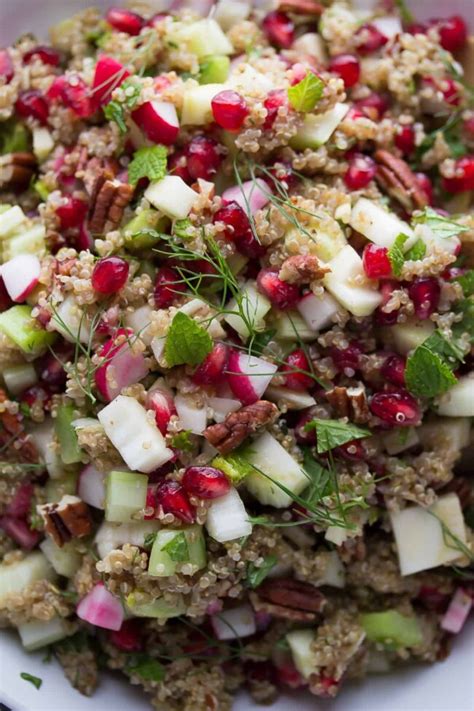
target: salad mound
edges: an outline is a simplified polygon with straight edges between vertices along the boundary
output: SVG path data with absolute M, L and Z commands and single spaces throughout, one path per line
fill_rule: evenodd
M 271 703 L 281 691 L 302 688 L 319 697 L 332 697 L 351 679 L 413 663 L 442 661 L 473 607 L 474 489 L 469 463 L 474 397 L 472 350 L 474 331 L 474 113 L 469 76 L 474 58 L 465 20 L 456 16 L 419 23 L 403 0 L 364 11 L 343 1 L 289 0 L 271 4 L 244 0 L 207 0 L 155 13 L 141 1 L 132 8 L 89 9 L 52 27 L 48 45 L 28 33 L 0 52 L 0 624 L 16 628 L 25 650 L 48 649 L 59 661 L 72 685 L 85 695 L 94 693 L 102 667 L 118 670 L 145 690 L 153 708 L 171 711 L 226 711 L 242 687 L 259 703 Z M 22 671 L 22 678 L 39 688 L 42 680 Z

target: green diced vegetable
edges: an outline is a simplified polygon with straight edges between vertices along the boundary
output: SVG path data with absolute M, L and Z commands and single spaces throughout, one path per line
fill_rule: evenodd
M 238 454 L 233 453 L 225 456 L 217 455 L 212 461 L 212 466 L 223 471 L 231 480 L 234 485 L 239 484 L 243 479 L 254 471 L 253 467 L 241 456 Z
M 31 317 L 31 307 L 24 305 L 17 305 L 0 314 L 0 330 L 12 340 L 13 340 L 22 351 L 28 355 L 34 356 L 38 355 L 54 342 L 56 335 L 41 328 L 36 320 Z
M 152 547 L 148 571 L 150 575 L 157 577 L 167 577 L 175 573 L 178 563 L 190 563 L 201 569 L 205 567 L 207 561 L 204 537 L 200 526 L 192 526 L 185 529 L 176 530 L 164 529 L 158 532 Z
M 42 620 L 28 623 L 21 625 L 18 629 L 21 639 L 23 647 L 28 651 L 34 651 L 43 647 L 47 646 L 67 637 L 69 633 L 67 625 L 65 620 L 59 617 L 55 617 L 47 622 Z
M 51 503 L 55 503 L 61 500 L 64 495 L 75 495 L 77 491 L 77 472 L 69 472 L 64 474 L 64 476 L 58 479 L 48 478 L 45 487 L 47 501 Z
M 145 506 L 146 500 L 148 478 L 146 475 L 131 472 L 117 471 L 113 471 L 108 474 L 106 482 L 105 519 L 109 521 L 122 523 L 129 522 L 134 514 Z
M 81 453 L 75 428 L 72 426 L 72 422 L 77 418 L 73 405 L 65 405 L 59 408 L 55 422 L 55 431 L 59 441 L 60 447 L 60 456 L 65 465 L 79 463 L 81 460 Z
M 166 232 L 170 223 L 169 218 L 161 216 L 157 211 L 150 208 L 143 210 L 124 226 L 124 230 L 125 246 L 129 251 L 134 252 L 152 248 L 161 238 L 159 233 Z
M 200 65 L 199 82 L 201 84 L 224 83 L 228 76 L 230 64 L 230 60 L 228 56 L 224 55 L 212 55 L 204 58 Z
M 138 617 L 147 617 L 161 619 L 167 619 L 185 614 L 186 608 L 185 602 L 181 600 L 177 602 L 170 603 L 162 598 L 157 599 L 150 603 L 140 604 L 135 604 L 135 595 L 131 594 L 126 598 L 126 604 L 132 614 Z
M 422 639 L 422 634 L 420 624 L 417 618 L 405 616 L 400 613 L 396 610 L 388 610 L 383 612 L 364 613 L 361 617 L 361 623 L 366 633 L 367 637 L 371 641 L 399 647 L 412 647 L 421 643 Z

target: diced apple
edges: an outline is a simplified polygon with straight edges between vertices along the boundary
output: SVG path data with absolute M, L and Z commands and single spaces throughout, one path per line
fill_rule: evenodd
M 307 680 L 313 674 L 317 673 L 318 669 L 316 659 L 316 654 L 312 648 L 312 644 L 315 639 L 315 634 L 314 630 L 309 629 L 295 630 L 286 634 L 286 639 L 290 648 L 294 664 L 298 672 Z
M 252 531 L 252 525 L 249 520 L 249 517 L 237 489 L 232 488 L 227 494 L 212 501 L 207 513 L 206 526 L 209 535 L 216 540 L 221 543 L 240 538 L 250 535 Z
M 474 374 L 471 373 L 459 378 L 458 382 L 439 398 L 437 411 L 441 415 L 449 417 L 474 417 Z
M 48 417 L 44 422 L 35 426 L 31 431 L 31 437 L 45 465 L 49 475 L 53 479 L 58 479 L 62 477 L 64 472 L 64 466 L 60 457 L 59 449 L 56 438 L 54 421 Z
M 269 92 L 275 89 L 275 85 L 271 77 L 257 70 L 249 64 L 243 62 L 236 65 L 232 64 L 230 77 L 226 83 L 226 87 L 237 91 L 244 95 L 254 89 L 259 92 Z
M 223 85 L 218 83 L 211 83 L 184 89 L 183 100 L 181 115 L 181 126 L 192 125 L 204 125 L 211 122 L 213 118 L 211 102 L 216 95 L 223 90 Z
M 55 145 L 54 140 L 50 132 L 47 128 L 38 126 L 33 128 L 33 152 L 37 159 L 41 163 L 46 159 L 53 149 Z
M 331 525 L 326 529 L 325 536 L 325 540 L 337 546 L 341 546 L 348 538 L 348 531 L 346 527 L 335 525 Z
M 400 17 L 393 15 L 389 16 L 376 18 L 371 21 L 374 26 L 386 37 L 390 39 L 402 33 L 403 29 Z
M 186 604 L 182 598 L 174 599 L 170 602 L 163 598 L 159 598 L 149 603 L 136 604 L 135 597 L 132 592 L 126 599 L 126 605 L 131 614 L 137 617 L 153 618 L 165 620 L 185 614 L 186 610 Z
M 192 399 L 183 395 L 176 395 L 174 402 L 182 430 L 189 430 L 195 434 L 201 435 L 206 428 L 207 422 L 207 406 L 196 406 Z
M 349 110 L 349 105 L 342 103 L 336 103 L 334 107 L 328 111 L 321 114 L 306 114 L 304 118 L 303 124 L 294 137 L 290 138 L 290 145 L 297 150 L 303 150 L 307 148 L 316 149 L 328 141 Z
M 274 321 L 272 325 L 276 327 L 275 339 L 279 341 L 295 342 L 296 340 L 306 342 L 314 341 L 315 337 L 315 332 L 306 322 L 299 311 L 282 311 L 277 313 L 273 317 Z
M 338 302 L 326 291 L 320 297 L 311 292 L 302 297 L 298 304 L 297 309 L 309 327 L 313 332 L 317 332 L 331 326 L 334 322 L 336 316 L 340 309 Z
M 253 609 L 249 604 L 244 603 L 237 607 L 225 610 L 218 614 L 211 617 L 211 623 L 218 639 L 222 641 L 240 639 L 254 634 L 257 630 L 255 616 Z
M 422 321 L 414 320 L 408 320 L 403 323 L 398 323 L 391 327 L 388 332 L 393 338 L 395 348 L 399 354 L 406 355 L 420 345 L 432 334 L 435 329 L 433 322 L 427 319 Z
M 362 234 L 368 239 L 379 246 L 390 248 L 398 235 L 402 233 L 406 235 L 410 238 L 405 243 L 402 251 L 406 251 L 413 245 L 417 238 L 412 229 L 407 223 L 401 220 L 393 213 L 386 210 L 382 206 L 375 202 L 366 198 L 359 198 L 353 208 L 350 221 L 351 227 Z
M 45 246 L 45 226 L 42 224 L 36 224 L 28 229 L 12 236 L 8 241 L 4 242 L 3 247 L 3 256 L 4 260 L 8 260 L 23 254 L 34 254 L 40 257 L 44 255 L 46 251 Z
M 20 206 L 16 205 L 2 212 L 0 222 L 0 239 L 10 236 L 16 229 L 26 222 L 26 217 Z
M 211 318 L 211 314 L 209 306 L 206 302 L 199 298 L 193 298 L 177 310 L 195 319 L 202 327 L 206 329 L 213 340 L 222 339 L 226 338 L 226 333 L 222 327 L 217 316 Z
M 40 549 L 58 574 L 69 578 L 74 576 L 80 566 L 82 558 L 81 554 L 77 552 L 71 543 L 66 543 L 60 548 L 50 537 L 44 539 L 40 545 Z
M 198 196 L 196 192 L 189 187 L 179 176 L 167 175 L 163 179 L 151 183 L 145 192 L 145 198 L 155 207 L 169 217 L 173 219 L 183 219 L 187 217 Z
M 415 232 L 416 236 L 420 238 L 426 245 L 428 253 L 432 253 L 434 250 L 441 251 L 456 255 L 459 251 L 461 244 L 460 238 L 456 236 L 450 237 L 442 237 L 438 235 L 425 224 L 421 224 L 416 227 Z
M 52 644 L 66 637 L 70 634 L 66 620 L 59 617 L 55 617 L 50 620 L 45 622 L 44 620 L 26 623 L 18 627 L 18 631 L 21 639 L 22 645 L 28 652 L 31 652 Z
M 53 582 L 57 576 L 54 570 L 42 552 L 34 552 L 29 554 L 21 560 L 8 565 L 3 562 L 0 566 L 0 600 L 11 594 L 15 595 L 22 592 L 26 588 L 33 583 L 39 580 L 48 580 Z
M 132 113 L 133 120 L 142 130 L 148 139 L 154 143 L 166 145 L 172 145 L 175 141 L 179 132 L 179 122 L 175 107 L 171 102 L 157 101 L 147 101 Z
M 319 554 L 319 555 L 324 558 L 325 566 L 321 575 L 318 579 L 318 585 L 325 585 L 338 588 L 345 588 L 345 569 L 337 552 L 335 551 L 326 551 Z
M 239 400 L 230 398 L 212 397 L 209 400 L 209 406 L 212 408 L 214 421 L 218 423 L 223 422 L 229 414 L 236 411 L 241 408 L 242 404 Z
M 285 387 L 269 385 L 265 392 L 265 396 L 267 399 L 277 403 L 282 403 L 290 410 L 296 410 L 305 409 L 316 404 L 315 399 L 309 394 L 303 391 L 291 390 Z
M 257 469 L 252 471 L 245 479 L 245 485 L 249 492 L 263 505 L 270 505 L 276 508 L 286 508 L 292 504 L 292 498 L 278 484 L 283 486 L 294 494 L 299 494 L 309 485 L 310 481 L 308 477 L 297 462 L 268 431 L 253 441 L 244 456 L 246 460 Z
M 84 313 L 83 308 L 78 304 L 73 296 L 69 294 L 57 307 L 51 319 L 51 326 L 58 332 L 69 342 L 74 343 L 78 340 L 85 344 L 89 342 L 90 334 L 90 321 Z
M 410 506 L 400 511 L 391 512 L 390 516 L 399 558 L 401 574 L 405 576 L 452 562 L 460 557 L 462 553 L 456 545 L 456 539 L 466 546 L 466 534 L 463 516 L 458 496 L 452 492 L 439 498 L 433 505 L 426 509 L 419 506 Z
M 322 65 L 325 65 L 327 61 L 327 54 L 325 46 L 320 34 L 313 32 L 306 32 L 296 39 L 292 46 L 294 50 L 303 55 L 309 55 L 316 58 Z
M 146 410 L 132 397 L 120 395 L 98 413 L 98 417 L 108 437 L 120 453 L 129 468 L 140 472 L 149 473 L 174 457 L 172 450 L 166 447 L 165 440 L 154 423 L 149 420 Z
M 194 54 L 199 58 L 214 54 L 230 55 L 234 53 L 234 49 L 231 43 L 215 19 L 206 18 L 185 25 L 181 23 L 176 23 L 177 27 L 172 29 L 170 33 L 170 39 L 181 46 L 185 46 L 188 51 Z
M 6 386 L 9 392 L 13 395 L 18 395 L 31 386 L 38 382 L 38 378 L 34 366 L 30 363 L 21 363 L 21 364 L 5 367 L 2 374 Z
M 109 553 L 113 550 L 120 548 L 127 543 L 140 547 L 143 547 L 146 536 L 156 533 L 160 527 L 158 520 L 148 520 L 125 523 L 113 523 L 105 521 L 101 524 L 95 536 L 94 542 L 96 546 L 100 558 L 104 558 Z
M 137 308 L 130 312 L 126 312 L 124 318 L 125 326 L 131 329 L 134 333 L 145 345 L 149 346 L 153 338 L 150 332 L 151 317 L 154 310 L 147 304 Z
M 426 421 L 416 430 L 419 436 L 421 442 L 425 448 L 436 448 L 440 442 L 446 442 L 447 446 L 458 452 L 470 444 L 471 420 L 467 417 L 440 417 L 435 419 Z
M 236 24 L 246 19 L 250 13 L 250 2 L 243 0 L 219 0 L 215 7 L 214 18 L 225 32 L 232 28 Z
M 389 455 L 394 456 L 414 446 L 419 443 L 420 439 L 418 435 L 419 428 L 404 428 L 403 430 L 395 429 L 382 436 L 383 442 L 385 449 Z
M 233 298 L 225 309 L 229 312 L 225 317 L 225 321 L 246 340 L 250 334 L 250 330 L 263 330 L 265 325 L 264 318 L 271 308 L 271 304 L 267 297 L 262 294 L 257 290 L 255 282 L 249 281 L 242 287 L 240 304 Z
M 324 275 L 324 285 L 336 299 L 340 303 L 352 314 L 359 317 L 369 316 L 382 303 L 382 296 L 374 286 L 365 276 L 361 258 L 350 245 L 346 245 L 328 265 L 332 271 Z

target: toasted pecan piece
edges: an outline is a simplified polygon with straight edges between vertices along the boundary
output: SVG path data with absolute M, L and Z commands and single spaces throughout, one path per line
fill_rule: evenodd
M 319 589 L 309 583 L 289 578 L 266 579 L 256 590 L 251 599 L 253 606 L 257 609 L 266 611 L 277 617 L 299 621 L 310 621 L 315 619 L 317 614 L 322 611 L 326 603 L 326 599 Z
M 307 284 L 317 279 L 322 279 L 326 273 L 331 272 L 330 268 L 320 263 L 317 257 L 313 255 L 305 255 L 301 254 L 290 257 L 283 262 L 278 275 L 281 280 L 291 284 Z
M 61 547 L 73 538 L 81 538 L 88 535 L 91 531 L 92 527 L 92 521 L 88 505 L 76 496 L 64 495 L 58 503 L 42 505 L 37 507 L 37 511 L 43 518 L 45 522 L 45 530 L 53 539 L 57 545 Z
M 345 417 L 358 424 L 369 422 L 370 412 L 365 388 L 363 385 L 355 387 L 335 386 L 334 388 L 326 392 L 326 397 L 334 411 L 335 415 L 340 418 Z
M 27 152 L 18 152 L 4 155 L 0 157 L 0 189 L 8 189 L 17 190 L 27 188 L 36 171 L 37 163 L 35 156 L 31 153 Z
M 126 183 L 122 183 L 118 180 L 106 178 L 102 175 L 95 186 L 91 200 L 91 205 L 88 225 L 93 234 L 102 234 L 110 230 L 116 229 L 120 224 L 123 214 L 125 208 L 132 198 L 134 190 L 133 186 Z
M 375 152 L 374 157 L 377 163 L 376 179 L 382 189 L 389 193 L 392 197 L 400 202 L 407 210 L 411 211 L 416 208 L 422 208 L 429 204 L 429 199 L 427 195 L 420 185 L 415 175 L 406 162 L 383 149 L 380 149 Z
M 260 400 L 250 405 L 245 406 L 239 410 L 228 415 L 224 422 L 209 426 L 204 432 L 205 438 L 222 454 L 227 454 L 236 448 L 251 434 L 273 421 L 278 414 L 278 409 L 275 404 L 265 400 Z
M 283 619 L 295 622 L 313 622 L 316 618 L 315 613 L 302 610 L 297 610 L 281 605 L 274 604 L 262 599 L 255 593 L 250 593 L 250 600 L 255 612 L 262 612 L 270 615 L 278 619 Z
M 278 7 L 279 10 L 296 14 L 320 16 L 324 10 L 324 6 L 316 0 L 280 0 Z

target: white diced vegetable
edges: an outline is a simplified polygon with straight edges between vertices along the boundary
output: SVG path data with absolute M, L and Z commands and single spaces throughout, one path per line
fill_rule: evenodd
M 29 554 L 21 560 L 8 565 L 4 563 L 0 565 L 0 600 L 8 595 L 21 593 L 26 587 L 39 580 L 45 580 L 54 581 L 57 577 L 54 570 L 42 552 L 34 552 Z
M 249 535 L 252 531 L 252 524 L 248 521 L 249 517 L 238 492 L 234 487 L 227 494 L 212 501 L 207 513 L 206 527 L 210 536 L 220 542 L 224 542 L 237 539 Z
M 386 210 L 377 203 L 366 198 L 359 198 L 352 210 L 350 222 L 351 227 L 362 234 L 368 239 L 377 245 L 389 248 L 392 246 L 397 236 L 402 233 L 408 236 L 410 239 L 406 241 L 403 247 L 403 251 L 407 251 L 412 246 L 416 240 L 414 233 L 410 226 L 405 222 L 401 220 L 393 213 Z
M 31 652 L 54 643 L 68 636 L 69 632 L 66 621 L 59 617 L 55 617 L 48 621 L 43 620 L 26 623 L 18 627 L 18 631 L 20 636 L 23 647 L 29 652 Z
M 459 378 L 458 382 L 439 398 L 437 411 L 441 415 L 449 417 L 474 417 L 474 374 L 471 373 Z
M 382 297 L 375 285 L 366 278 L 361 258 L 350 245 L 346 245 L 328 264 L 331 270 L 324 278 L 324 284 L 338 302 L 351 313 L 360 317 L 369 316 L 382 303 Z
M 151 183 L 146 190 L 144 197 L 157 209 L 172 219 L 183 219 L 187 217 L 193 206 L 198 196 L 198 194 L 187 185 L 179 176 L 173 175 L 168 175 L 160 180 Z
M 271 308 L 271 303 L 266 297 L 258 291 L 254 282 L 248 282 L 242 287 L 241 294 L 241 299 L 238 305 L 235 299 L 231 300 L 226 308 L 227 313 L 224 320 L 244 339 L 248 338 L 251 330 L 263 330 L 264 326 L 264 318 Z
M 45 538 L 40 545 L 40 549 L 58 574 L 70 578 L 75 574 L 80 566 L 82 557 L 74 548 L 70 543 L 65 543 L 61 548 L 50 538 Z
M 215 634 L 220 641 L 238 639 L 253 635 L 256 631 L 256 625 L 255 616 L 252 607 L 248 604 L 242 604 L 237 607 L 223 611 L 211 617 L 211 621 Z

